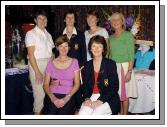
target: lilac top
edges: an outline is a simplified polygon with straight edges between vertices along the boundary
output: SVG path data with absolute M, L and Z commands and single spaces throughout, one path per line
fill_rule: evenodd
M 56 82 L 56 84 L 52 85 L 49 86 L 50 90 L 52 93 L 67 94 L 72 90 L 74 81 L 74 72 L 80 69 L 79 68 L 79 67 L 77 59 L 72 59 L 72 63 L 71 64 L 68 68 L 64 69 L 60 69 L 56 68 L 52 61 L 51 60 L 49 61 L 45 71 L 46 74 L 50 74 L 51 78 L 52 81 L 54 79 Z

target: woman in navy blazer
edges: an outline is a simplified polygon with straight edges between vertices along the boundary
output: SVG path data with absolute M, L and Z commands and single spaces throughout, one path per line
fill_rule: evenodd
M 82 70 L 82 79 L 83 83 L 81 87 L 83 92 L 83 97 L 85 101 L 82 104 L 81 108 L 79 112 L 79 115 L 104 115 L 117 114 L 120 110 L 120 101 L 118 93 L 119 85 L 116 63 L 112 60 L 108 59 L 104 57 L 106 55 L 107 49 L 106 41 L 105 41 L 104 37 L 98 35 L 91 38 L 88 47 L 89 50 L 91 55 L 92 55 L 93 59 L 87 62 Z

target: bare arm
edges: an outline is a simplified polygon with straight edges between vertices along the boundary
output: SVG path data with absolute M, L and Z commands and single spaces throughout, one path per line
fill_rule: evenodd
M 80 86 L 80 70 L 78 70 L 74 72 L 74 86 L 70 93 L 68 94 L 71 96 L 73 96 L 78 90 Z
M 34 55 L 35 47 L 36 46 L 29 46 L 31 47 L 27 47 L 29 60 L 32 67 L 35 73 L 35 75 L 37 83 L 42 83 L 43 79 L 43 76 L 39 69 Z
M 50 74 L 48 74 L 46 73 L 45 75 L 43 88 L 44 88 L 45 93 L 48 95 L 52 103 L 58 108 L 60 108 L 64 106 L 65 102 L 60 99 L 57 98 L 54 94 L 50 92 L 49 86 L 50 80 Z
M 129 61 L 128 72 L 126 73 L 125 80 L 127 82 L 131 80 L 131 75 L 133 67 L 134 61 Z
M 132 70 L 133 69 L 134 61 L 130 61 L 129 64 L 128 70 Z
M 29 46 L 31 47 L 27 47 L 29 60 L 32 67 L 35 73 L 36 73 L 40 72 L 38 67 L 37 64 L 34 54 L 35 48 L 35 46 Z
M 78 70 L 74 72 L 74 87 L 73 88 L 63 99 L 65 102 L 66 104 L 70 99 L 78 90 L 80 86 L 80 70 Z
M 50 78 L 50 74 L 45 74 L 44 83 L 44 87 L 43 85 L 44 90 L 46 93 L 46 94 L 52 99 L 50 100 L 54 102 L 57 98 L 50 92 L 49 88 Z

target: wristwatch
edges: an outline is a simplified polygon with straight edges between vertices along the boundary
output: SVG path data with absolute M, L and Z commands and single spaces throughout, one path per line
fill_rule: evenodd
M 132 73 L 132 70 L 130 69 L 127 71 L 130 73 Z

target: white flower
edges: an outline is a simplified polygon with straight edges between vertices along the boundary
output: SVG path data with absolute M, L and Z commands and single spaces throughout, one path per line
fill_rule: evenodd
M 12 42 L 15 42 L 16 41 L 16 37 L 13 31 L 12 34 Z
M 131 32 L 134 36 L 139 32 L 139 24 L 134 24 L 132 27 Z
M 21 37 L 19 33 L 19 30 L 18 29 L 14 29 L 12 33 L 12 42 L 20 42 L 21 41 Z

